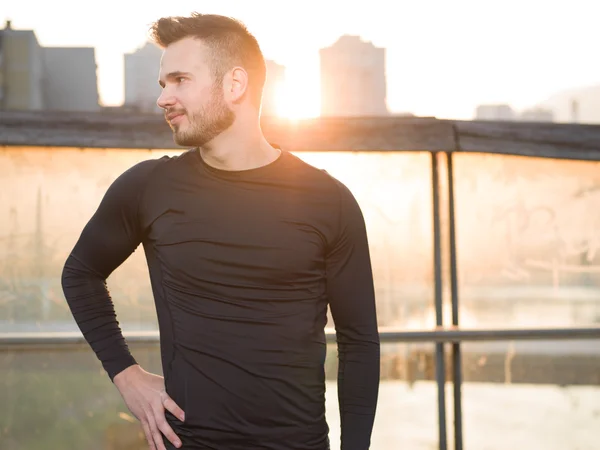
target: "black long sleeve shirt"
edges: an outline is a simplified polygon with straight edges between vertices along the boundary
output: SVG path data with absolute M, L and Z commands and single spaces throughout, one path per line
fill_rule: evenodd
M 207 165 L 197 150 L 189 150 L 178 156 L 142 161 L 123 173 L 110 186 L 65 263 L 62 280 L 64 294 L 78 326 L 112 380 L 116 374 L 136 363 L 122 334 L 105 280 L 142 244 L 146 256 L 159 326 L 161 355 L 167 392 L 185 412 L 185 423 L 166 412 L 167 420 L 184 442 L 183 448 L 217 449 L 328 450 L 328 427 L 325 416 L 325 332 L 328 304 L 335 324 L 339 357 L 338 387 L 342 450 L 368 450 L 377 402 L 379 375 L 379 342 L 371 264 L 364 220 L 356 200 L 344 184 L 283 149 L 280 158 L 263 167 L 240 171 L 223 171 Z

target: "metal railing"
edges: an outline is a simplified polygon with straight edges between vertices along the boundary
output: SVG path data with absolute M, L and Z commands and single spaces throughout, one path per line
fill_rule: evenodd
M 468 341 L 513 340 L 590 339 L 600 339 L 600 327 L 590 328 L 533 329 L 461 330 L 459 324 L 459 304 L 456 235 L 453 152 L 431 152 L 431 177 L 433 200 L 433 209 L 434 267 L 436 326 L 440 327 L 444 323 L 442 303 L 441 219 L 440 192 L 440 179 L 438 161 L 440 153 L 444 153 L 447 163 L 447 188 L 449 227 L 448 231 L 449 247 L 449 265 L 452 324 L 453 329 L 428 332 L 407 333 L 404 337 L 408 339 L 428 336 L 428 340 L 436 343 L 436 379 L 438 391 L 438 418 L 439 450 L 448 449 L 446 425 L 445 380 L 445 354 L 444 342 L 452 343 L 452 367 L 454 423 L 454 450 L 463 450 L 462 401 L 462 390 L 461 342 Z M 459 136 L 455 127 L 455 150 L 461 152 Z M 394 332 L 393 337 L 402 338 Z
M 453 390 L 454 428 L 454 450 L 463 450 L 461 343 L 472 341 L 557 340 L 586 339 L 600 340 L 600 327 L 574 328 L 530 328 L 508 329 L 461 329 L 459 321 L 459 303 L 458 280 L 453 155 L 453 151 L 431 151 L 432 212 L 433 216 L 433 249 L 435 330 L 407 331 L 381 328 L 380 333 L 381 341 L 391 343 L 430 342 L 435 344 L 435 379 L 437 383 L 439 450 L 448 450 L 445 385 L 446 385 L 445 350 L 446 344 L 451 344 L 451 362 Z M 0 334 L 0 351 L 54 347 L 64 348 L 76 345 L 87 345 L 83 337 L 79 332 L 57 332 L 23 333 Z M 440 191 L 440 178 L 439 161 L 443 156 L 447 164 L 447 189 L 449 266 L 448 270 L 451 302 L 451 327 L 444 328 L 443 300 L 442 231 Z M 158 342 L 159 336 L 158 331 L 125 333 L 126 340 L 133 343 L 154 344 Z M 335 343 L 335 332 L 331 330 L 327 332 L 328 342 Z M 455 132 L 455 151 L 461 151 L 458 135 Z M 577 159 L 574 152 L 568 159 Z
M 501 341 L 562 340 L 591 340 L 600 339 L 600 327 L 587 327 L 585 328 L 551 328 L 479 329 L 462 329 L 458 328 L 429 330 L 403 331 L 390 328 L 380 328 L 379 336 L 382 343 L 413 343 L 417 342 L 448 343 Z M 52 347 L 54 351 L 62 348 L 82 345 L 88 346 L 81 332 L 26 332 L 0 333 L 0 351 L 11 351 L 21 347 L 42 349 Z M 126 341 L 136 344 L 158 344 L 160 336 L 158 331 L 123 332 Z M 327 329 L 326 334 L 328 344 L 337 342 L 334 329 Z
M 445 411 L 445 390 L 446 380 L 444 344 L 452 343 L 452 379 L 454 394 L 454 450 L 463 449 L 462 409 L 461 392 L 462 388 L 460 344 L 466 342 L 545 340 L 600 339 L 600 327 L 574 328 L 530 328 L 508 329 L 477 329 L 441 328 L 433 330 L 409 331 L 401 331 L 388 328 L 380 328 L 380 339 L 382 343 L 409 343 L 422 342 L 435 343 L 436 363 L 435 377 L 438 393 L 438 419 L 439 449 L 448 449 L 447 438 L 447 421 Z M 0 333 L 0 352 L 20 350 L 31 351 L 48 349 L 69 351 L 76 347 L 87 347 L 87 343 L 81 333 L 75 332 L 58 332 Z M 124 335 L 128 343 L 137 344 L 158 345 L 160 337 L 158 331 L 125 332 Z M 335 330 L 330 329 L 326 331 L 327 343 L 336 343 Z

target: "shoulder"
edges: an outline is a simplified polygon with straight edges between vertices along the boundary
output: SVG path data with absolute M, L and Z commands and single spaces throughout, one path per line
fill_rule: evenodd
M 117 187 L 123 189 L 142 189 L 148 184 L 157 180 L 167 171 L 169 167 L 174 165 L 180 156 L 171 156 L 166 155 L 156 158 L 143 160 L 131 166 L 121 173 L 114 181 L 111 188 Z
M 290 153 L 289 158 L 292 166 L 292 172 L 298 173 L 306 180 L 311 182 L 313 186 L 317 188 L 323 193 L 332 195 L 342 202 L 349 200 L 354 200 L 354 196 L 348 186 L 342 181 L 330 173 L 325 169 L 319 168 L 305 161 L 299 156 Z
M 156 179 L 156 175 L 160 173 L 160 169 L 164 167 L 173 159 L 167 155 L 159 158 L 143 160 L 129 167 L 117 176 L 108 188 L 106 193 L 105 198 L 115 197 L 120 198 L 122 202 L 138 199 L 151 181 Z
M 302 159 L 301 154 L 299 156 L 288 151 L 289 166 L 291 173 L 297 174 L 305 179 L 309 179 L 322 187 L 329 188 L 333 190 L 338 190 L 342 184 L 340 181 L 324 169 L 316 167 L 316 166 Z
M 166 155 L 159 158 L 143 160 L 130 167 L 119 176 L 119 179 L 123 179 L 134 182 L 144 181 L 156 174 L 157 170 L 164 167 L 174 159 Z

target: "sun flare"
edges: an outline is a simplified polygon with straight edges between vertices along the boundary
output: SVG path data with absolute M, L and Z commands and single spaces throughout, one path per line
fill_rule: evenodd
M 314 97 L 303 90 L 298 89 L 292 82 L 280 82 L 276 88 L 276 113 L 279 117 L 289 119 L 299 119 L 317 117 L 319 114 L 319 104 Z

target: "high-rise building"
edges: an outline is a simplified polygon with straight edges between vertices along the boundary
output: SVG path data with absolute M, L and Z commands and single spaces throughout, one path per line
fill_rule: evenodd
M 386 79 L 386 49 L 376 47 L 370 42 L 366 42 L 357 36 L 344 35 L 331 46 L 320 50 L 321 81 L 321 116 L 380 116 L 389 114 L 386 99 L 387 94 Z
M 5 27 L 0 33 L 0 108 L 12 110 L 40 110 L 44 109 L 58 111 L 93 111 L 99 109 L 95 52 L 94 48 L 61 48 L 40 46 L 33 30 L 14 30 L 8 20 Z
M 146 42 L 142 47 L 131 53 L 124 55 L 125 100 L 123 106 L 145 112 L 159 112 L 160 110 L 156 103 L 161 91 L 158 81 L 162 51 L 159 47 L 150 42 Z
M 285 80 L 285 67 L 271 60 L 266 60 L 266 79 L 263 93 L 261 114 L 264 116 L 274 116 L 279 113 L 278 108 L 280 104 L 278 98 L 281 93 L 281 87 Z
M 44 75 L 42 49 L 33 30 L 16 30 L 12 28 L 11 22 L 7 21 L 4 29 L 0 31 L 0 108 L 12 110 L 39 110 L 44 108 L 43 87 L 42 83 Z
M 95 49 L 91 47 L 48 47 L 43 49 L 44 67 L 44 82 L 43 86 L 44 98 L 44 109 L 59 111 L 100 111 L 97 75 L 97 66 L 95 58 Z

